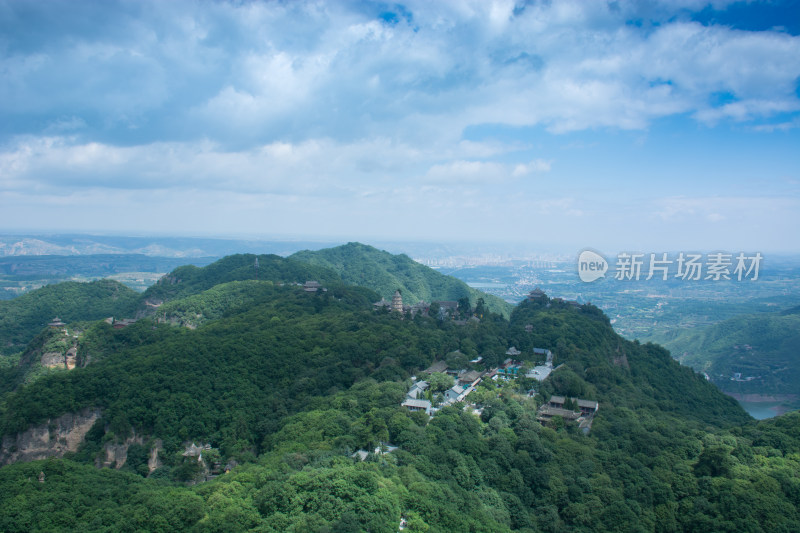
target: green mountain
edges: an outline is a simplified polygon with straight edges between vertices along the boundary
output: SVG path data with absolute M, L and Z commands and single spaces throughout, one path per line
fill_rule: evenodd
M 158 308 L 156 316 L 159 321 L 165 321 L 175 325 L 179 325 L 194 328 L 210 320 L 214 320 L 222 317 L 233 309 L 247 306 L 263 299 L 266 294 L 273 290 L 273 285 L 272 281 L 247 280 L 223 283 L 197 294 L 169 301 Z
M 782 312 L 739 316 L 705 328 L 680 332 L 664 344 L 679 361 L 709 375 L 710 379 L 723 391 L 736 394 L 755 394 L 767 396 L 795 395 L 795 403 L 800 397 L 800 308 L 795 308 Z
M 508 317 L 512 306 L 498 297 L 486 294 L 470 287 L 463 282 L 452 277 L 444 275 L 414 261 L 404 254 L 394 255 L 360 243 L 349 243 L 342 246 L 315 251 L 303 251 L 293 254 L 290 258 L 310 264 L 328 268 L 336 272 L 345 283 L 367 287 L 377 291 L 384 299 L 391 300 L 395 290 L 400 289 L 405 304 L 414 304 L 421 300 L 430 301 L 455 301 L 468 296 L 473 307 L 479 298 L 483 298 L 489 310 Z
M 142 302 L 163 302 L 199 293 L 222 283 L 249 280 L 267 280 L 278 283 L 303 283 L 310 280 L 315 280 L 323 283 L 340 282 L 339 276 L 329 269 L 274 255 L 237 254 L 226 257 L 204 267 L 189 265 L 177 268 L 145 291 L 142 297 Z
M 609 405 L 642 408 L 679 414 L 682 418 L 717 424 L 742 423 L 750 419 L 735 400 L 720 393 L 701 376 L 689 368 L 676 364 L 669 352 L 659 345 L 625 341 L 612 328 L 607 316 L 590 304 L 575 308 L 564 302 L 543 300 L 539 302 L 525 301 L 518 305 L 512 314 L 509 330 L 509 343 L 528 353 L 535 347 L 548 346 L 556 353 L 554 364 L 564 363 L 565 368 L 544 384 L 541 392 L 552 393 L 562 392 L 570 396 L 596 399 Z
M 797 531 L 800 524 L 800 413 L 756 423 L 733 400 L 657 346 L 628 341 L 616 334 L 599 308 L 546 300 L 522 302 L 507 320 L 497 315 L 463 325 L 418 315 L 411 319 L 373 311 L 374 291 L 331 281 L 327 291 L 308 292 L 294 283 L 242 277 L 255 260 L 243 256 L 165 283 L 167 300 L 155 313 L 121 330 L 101 322 L 86 326 L 79 348 L 96 359 L 92 365 L 46 375 L 0 396 L 0 462 L 13 463 L 0 467 L 0 531 L 21 531 L 397 531 L 402 519 L 408 531 L 536 532 L 543 531 Z M 466 355 L 482 355 L 489 368 L 501 363 L 513 344 L 525 366 L 540 361 L 535 348 L 551 348 L 556 369 L 546 381 L 485 379 L 472 394 L 477 412 L 458 405 L 441 408 L 432 418 L 401 406 L 414 374 L 457 350 Z M 561 419 L 540 422 L 536 410 L 554 394 L 600 402 L 589 433 Z M 283 277 L 297 266 L 294 260 L 275 258 L 273 267 Z M 390 453 L 367 453 L 364 462 L 354 452 L 386 449 L 386 442 L 398 447 Z M 57 457 L 25 462 L 45 448 Z
M 96 320 L 112 316 L 132 316 L 140 294 L 117 282 L 109 280 L 100 280 L 91 283 L 65 282 L 46 286 L 14 299 L 0 302 L 0 354 L 9 354 L 19 351 L 56 316 L 66 323 L 82 320 Z
M 271 255 L 236 255 L 224 258 L 204 267 L 189 265 L 179 267 L 140 294 L 115 281 L 103 280 L 92 282 L 66 282 L 46 286 L 10 301 L 0 301 L 0 354 L 6 356 L 25 349 L 20 356 L 0 358 L 0 392 L 10 390 L 20 384 L 61 368 L 56 363 L 60 356 L 66 361 L 67 351 L 74 347 L 78 354 L 68 363 L 82 366 L 109 351 L 98 346 L 108 341 L 115 348 L 120 347 L 88 324 L 78 324 L 65 335 L 61 331 L 45 332 L 34 339 L 56 315 L 69 326 L 112 316 L 118 319 L 151 315 L 158 309 L 161 320 L 193 327 L 211 318 L 219 318 L 231 307 L 250 303 L 259 296 L 259 279 L 277 283 L 301 283 L 311 279 L 327 282 L 341 283 L 337 275 L 332 271 Z M 184 296 L 191 296 L 180 303 L 172 303 Z M 99 336 L 103 340 L 99 344 L 94 340 Z M 166 303 L 160 307 L 154 303 Z

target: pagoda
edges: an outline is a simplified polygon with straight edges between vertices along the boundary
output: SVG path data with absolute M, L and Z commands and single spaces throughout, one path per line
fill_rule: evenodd
M 403 303 L 401 294 L 399 289 L 395 291 L 392 301 L 391 307 L 392 311 L 396 311 L 402 313 L 403 311 Z

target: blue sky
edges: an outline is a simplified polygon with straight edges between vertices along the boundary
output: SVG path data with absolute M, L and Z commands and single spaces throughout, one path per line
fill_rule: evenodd
M 800 252 L 800 2 L 587 1 L 287 2 L 99 2 L 0 0 L 0 231 L 79 231 L 126 234 L 297 236 L 351 240 L 402 240 L 515 242 L 540 248 L 662 251 L 673 250 Z

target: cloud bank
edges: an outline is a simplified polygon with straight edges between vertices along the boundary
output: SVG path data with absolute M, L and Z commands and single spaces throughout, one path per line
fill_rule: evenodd
M 362 226 L 362 219 L 347 219 L 354 208 L 380 220 L 382 210 L 445 209 L 441 194 L 489 213 L 505 211 L 498 188 L 528 202 L 580 200 L 580 196 L 546 183 L 552 179 L 564 184 L 579 177 L 555 171 L 565 166 L 556 145 L 571 136 L 645 135 L 665 121 L 677 121 L 680 128 L 705 129 L 712 135 L 733 131 L 796 135 L 800 106 L 800 37 L 785 29 L 752 30 L 743 25 L 704 23 L 696 14 L 712 9 L 725 13 L 727 2 L 522 2 L 500 1 L 408 2 L 402 5 L 373 2 L 24 2 L 13 0 L 0 3 L 0 202 L 22 197 L 32 207 L 38 198 L 130 193 L 166 191 L 165 198 L 218 191 L 218 200 L 246 195 L 309 199 L 343 233 Z M 233 232 L 238 222 L 235 208 L 229 208 L 233 220 L 220 223 Z M 591 210 L 574 206 L 561 212 L 578 216 Z M 15 225 L 8 215 L 0 215 L 0 224 Z

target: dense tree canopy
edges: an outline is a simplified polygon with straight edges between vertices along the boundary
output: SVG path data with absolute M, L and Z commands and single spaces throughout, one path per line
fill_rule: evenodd
M 56 316 L 66 323 L 81 320 L 96 320 L 112 316 L 132 316 L 139 294 L 120 283 L 110 280 L 100 280 L 91 283 L 65 282 L 46 286 L 11 300 L 0 301 L 0 354 L 10 354 L 22 348 Z
M 394 255 L 360 243 L 349 243 L 342 246 L 315 251 L 304 251 L 293 254 L 291 258 L 309 264 L 328 268 L 337 272 L 346 283 L 367 287 L 376 291 L 383 297 L 390 301 L 396 289 L 400 288 L 405 304 L 414 304 L 421 300 L 429 302 L 436 300 L 456 301 L 463 299 L 475 302 L 480 298 L 484 299 L 483 306 L 492 312 L 507 316 L 512 306 L 498 297 L 479 292 L 458 279 L 444 275 L 420 264 L 403 254 Z
M 598 308 L 544 301 L 520 303 L 508 320 L 484 309 L 482 320 L 459 323 L 418 315 L 412 318 L 372 310 L 375 292 L 330 281 L 327 291 L 307 292 L 278 273 L 273 280 L 250 277 L 255 256 L 239 256 L 228 265 L 237 275 L 221 268 L 188 270 L 149 294 L 169 300 L 154 314 L 118 331 L 103 322 L 85 322 L 78 347 L 92 362 L 83 368 L 48 374 L 0 396 L 0 434 L 7 436 L 87 407 L 103 412 L 78 451 L 63 458 L 0 467 L 0 530 L 7 531 L 396 531 L 402 518 L 410 531 L 732 531 L 795 531 L 800 529 L 800 413 L 756 423 L 736 404 L 691 370 L 678 365 L 660 346 L 627 341 L 616 334 Z M 443 407 L 433 418 L 401 407 L 412 377 L 438 359 L 459 366 L 475 353 L 490 365 L 501 363 L 512 344 L 523 352 L 517 357 L 529 366 L 542 358 L 533 348 L 552 349 L 556 368 L 548 380 L 485 381 L 468 398 L 476 405 Z M 562 419 L 544 424 L 537 419 L 537 408 L 553 394 L 599 401 L 600 408 L 588 434 Z M 127 458 L 119 469 L 96 469 L 109 446 L 127 446 Z M 204 463 L 183 453 L 192 442 L 204 445 Z M 148 466 L 153 453 L 159 458 L 157 468 Z

